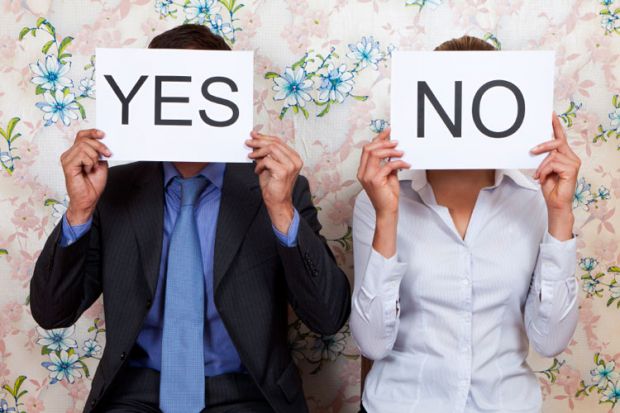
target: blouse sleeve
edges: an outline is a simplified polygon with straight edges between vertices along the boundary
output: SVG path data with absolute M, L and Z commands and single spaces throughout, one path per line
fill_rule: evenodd
M 397 336 L 399 321 L 399 287 L 406 270 L 406 264 L 398 261 L 397 254 L 390 258 L 385 258 L 371 247 L 375 226 L 375 214 L 372 205 L 364 192 L 357 199 L 353 216 L 353 241 L 355 280 L 352 302 L 352 309 L 350 323 L 352 334 L 358 345 L 363 355 L 372 360 L 382 359 L 391 351 Z
M 562 352 L 568 345 L 574 333 L 578 319 L 578 284 L 575 276 L 576 264 L 576 240 L 559 241 L 546 232 L 541 244 L 533 278 L 525 308 L 525 323 L 527 334 L 536 351 L 541 355 L 547 357 L 553 357 Z

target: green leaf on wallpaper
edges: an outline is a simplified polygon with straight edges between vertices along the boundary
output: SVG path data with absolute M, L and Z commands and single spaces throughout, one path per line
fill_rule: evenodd
M 612 103 L 614 107 L 619 108 L 620 106 L 620 95 L 614 95 L 612 98 Z
M 273 72 L 267 72 L 264 76 L 265 79 L 271 79 L 278 78 L 281 76 L 277 73 Z
M 44 201 L 44 206 L 50 206 L 54 205 L 59 204 L 59 201 L 58 201 L 54 199 L 49 198 Z
M 303 108 L 305 107 L 300 107 L 300 109 L 302 112 L 306 120 L 307 119 L 309 118 L 309 114 L 307 110 L 307 109 Z
M 29 28 L 31 27 L 23 27 L 20 32 L 19 35 L 18 39 L 21 41 L 25 36 L 25 35 L 29 33 L 31 29 Z
M 361 101 L 366 101 L 368 98 L 368 96 L 361 96 L 349 95 L 352 97 L 356 100 Z
M 90 377 L 90 374 L 88 366 L 82 360 L 78 360 L 78 363 L 80 363 L 84 372 L 84 373 L 87 378 Z
M 83 105 L 77 100 L 76 100 L 73 102 L 77 105 L 82 119 L 86 119 L 86 113 Z
M 328 102 L 324 109 L 316 116 L 321 117 L 322 117 L 328 113 L 330 109 L 331 103 L 332 102 Z
M 608 308 L 617 298 L 617 297 L 615 298 L 613 297 L 608 300 L 606 305 L 607 305 Z
M 72 42 L 73 38 L 74 37 L 66 36 L 61 42 L 58 49 L 58 53 L 61 54 L 62 54 L 68 45 Z
M 4 249 L 0 249 L 0 256 L 4 255 L 8 255 L 8 250 Z
M 55 41 L 54 40 L 50 40 L 44 44 L 41 50 L 45 54 L 47 54 L 52 45 L 53 45 Z
M 46 91 L 47 90 L 43 88 L 42 85 L 37 85 L 35 89 L 35 94 L 38 95 L 44 94 Z
M 20 118 L 18 117 L 12 117 L 14 118 L 10 119 L 7 125 L 7 127 L 6 132 L 8 136 L 6 137 L 11 137 L 13 131 L 15 127 L 20 120 Z
M 41 355 L 48 355 L 52 353 L 52 349 L 51 351 L 47 346 L 43 346 L 41 349 Z
M 608 268 L 608 272 L 620 273 L 620 266 L 612 266 Z
M 37 19 L 36 26 L 38 28 L 47 21 L 46 20 L 44 17 L 40 17 Z

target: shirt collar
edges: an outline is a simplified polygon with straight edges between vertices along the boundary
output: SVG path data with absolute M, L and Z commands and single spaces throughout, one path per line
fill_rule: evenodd
M 538 191 L 538 186 L 533 181 L 524 175 L 521 171 L 513 169 L 498 169 L 495 173 L 495 182 L 493 186 L 488 188 L 491 189 L 500 186 L 503 182 L 505 177 L 507 177 L 520 187 L 531 190 Z M 411 180 L 411 186 L 416 192 L 420 192 L 428 183 L 426 176 L 426 170 L 404 170 L 399 173 L 399 180 Z
M 226 163 L 209 163 L 198 173 L 203 176 L 212 184 L 216 187 L 221 190 L 223 185 L 223 180 L 226 167 Z M 174 177 L 182 177 L 172 162 L 163 162 L 164 176 L 164 187 L 165 189 Z

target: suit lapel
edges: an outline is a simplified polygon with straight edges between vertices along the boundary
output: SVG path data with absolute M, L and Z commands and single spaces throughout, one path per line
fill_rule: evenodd
M 217 291 L 218 286 L 232 262 L 244 238 L 248 228 L 253 221 L 262 202 L 258 180 L 251 167 L 246 164 L 227 164 L 223 185 L 216 232 L 214 255 L 214 291 Z
M 144 274 L 150 291 L 150 297 L 154 296 L 158 280 L 163 238 L 164 191 L 163 184 L 163 171 L 161 162 L 144 163 L 137 171 L 133 186 L 133 190 L 127 206 L 131 216 L 131 221 L 136 237 Z

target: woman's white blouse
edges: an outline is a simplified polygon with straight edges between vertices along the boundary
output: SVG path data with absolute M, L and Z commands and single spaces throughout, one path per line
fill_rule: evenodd
M 495 185 L 480 191 L 464 240 L 459 237 L 447 208 L 438 205 L 424 171 L 406 171 L 402 177 L 396 255 L 388 260 L 372 249 L 376 213 L 364 191 L 356 199 L 353 222 L 355 281 L 350 324 L 353 335 L 364 355 L 375 362 L 366 380 L 362 402 L 369 413 L 473 413 L 540 412 L 541 394 L 537 379 L 527 363 L 528 339 L 540 355 L 551 357 L 563 351 L 573 335 L 578 317 L 575 240 L 560 242 L 547 234 L 547 211 L 540 187 L 518 171 L 497 171 Z

